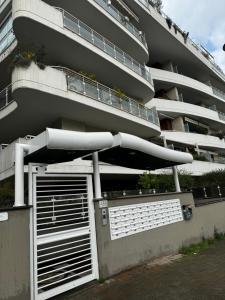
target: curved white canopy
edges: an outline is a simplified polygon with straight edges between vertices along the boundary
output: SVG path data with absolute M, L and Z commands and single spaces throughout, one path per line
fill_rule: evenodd
M 165 148 L 143 139 L 136 136 L 124 133 L 119 133 L 114 136 L 109 132 L 82 132 L 48 128 L 41 134 L 30 141 L 31 150 L 25 158 L 25 162 L 30 162 L 55 163 L 69 161 L 83 156 L 90 155 L 94 152 L 99 151 L 99 159 L 105 162 L 127 167 L 141 169 L 152 170 L 179 164 L 191 163 L 194 159 L 190 154 Z
M 188 153 L 180 152 L 182 151 L 177 151 L 160 146 L 151 142 L 145 140 L 136 136 L 124 133 L 118 133 L 114 138 L 114 146 L 120 146 L 120 147 L 139 151 L 144 153 L 161 159 L 179 163 L 179 164 L 192 163 L 193 159 L 192 155 Z

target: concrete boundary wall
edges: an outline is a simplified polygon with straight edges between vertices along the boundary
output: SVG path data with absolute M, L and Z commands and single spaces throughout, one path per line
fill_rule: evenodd
M 214 236 L 215 229 L 219 232 L 225 232 L 225 202 L 217 203 L 200 207 L 195 207 L 192 195 L 191 193 L 181 193 L 177 194 L 171 194 L 144 196 L 125 197 L 113 200 L 108 200 L 108 207 L 123 206 L 123 205 L 136 204 L 174 199 L 180 199 L 182 205 L 191 205 L 193 210 L 193 216 L 191 221 L 184 221 L 164 226 L 114 240 L 111 240 L 110 233 L 109 219 L 107 225 L 102 225 L 102 217 L 98 202 L 95 203 L 96 217 L 96 223 L 98 250 L 100 277 L 106 278 L 146 261 L 164 255 L 175 253 L 184 245 L 200 242 L 203 237 L 209 238 Z
M 201 241 L 203 237 L 209 238 L 214 236 L 215 229 L 219 232 L 225 232 L 225 202 L 220 202 L 195 208 L 192 193 L 171 193 L 169 194 L 133 196 L 131 197 L 124 197 L 113 200 L 108 200 L 108 207 L 112 207 L 153 202 L 175 199 L 180 199 L 181 205 L 191 205 L 193 210 L 193 218 L 189 221 L 182 221 L 142 232 L 125 237 L 111 240 L 110 232 L 109 220 L 107 216 L 107 224 L 103 226 L 102 212 L 102 208 L 99 208 L 99 201 L 95 202 L 96 227 L 100 278 L 106 278 L 137 265 L 157 257 L 178 252 L 180 247 Z M 3 211 L 8 213 L 8 220 L 2 220 L 2 214 L 0 220 L 0 300 L 30 300 L 30 225 L 29 220 L 30 208 L 24 209 L 14 209 Z M 106 208 L 106 213 L 108 213 L 108 208 Z
M 8 220 L 0 221 L 0 300 L 30 300 L 30 245 L 29 241 L 30 237 L 29 230 L 29 209 L 11 209 L 13 210 L 4 211 L 4 213 L 8 213 Z M 2 213 L 0 210 L 0 214 Z

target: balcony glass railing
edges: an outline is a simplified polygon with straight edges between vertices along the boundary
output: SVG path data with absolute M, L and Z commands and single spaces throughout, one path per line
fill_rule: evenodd
M 13 86 L 9 85 L 0 92 L 0 110 L 4 108 L 13 101 L 14 101 L 12 95 L 12 87 Z
M 225 121 L 225 113 L 221 112 L 218 112 L 219 119 L 223 121 Z
M 12 17 L 10 16 L 3 24 L 0 29 L 0 54 L 2 54 L 12 43 L 15 39 L 15 36 L 12 27 Z
M 212 87 L 212 88 L 214 95 L 215 95 L 223 99 L 224 101 L 225 99 L 225 92 L 222 91 L 214 87 Z
M 89 79 L 89 78 L 69 69 L 60 67 L 53 67 L 60 70 L 64 72 L 67 76 L 67 80 L 68 90 L 81 94 L 103 103 L 121 110 L 150 122 L 158 126 L 159 124 L 158 114 L 155 107 L 150 109 L 141 104 L 134 100 L 126 96 L 122 96 L 116 91 L 108 87 L 93 80 Z
M 146 40 L 144 34 L 135 27 L 121 12 L 111 4 L 108 4 L 108 0 L 95 0 L 98 4 L 121 24 L 137 38 L 147 49 L 147 45 Z
M 0 0 L 0 8 L 2 4 L 3 5 L 4 2 L 6 2 L 6 0 Z
M 63 13 L 64 27 L 73 32 L 77 34 L 92 44 L 106 53 L 111 57 L 124 65 L 139 75 L 144 78 L 152 84 L 152 80 L 149 72 L 147 68 L 136 61 L 130 56 L 123 51 L 101 35 L 96 32 L 87 25 L 78 19 L 62 9 L 58 9 Z

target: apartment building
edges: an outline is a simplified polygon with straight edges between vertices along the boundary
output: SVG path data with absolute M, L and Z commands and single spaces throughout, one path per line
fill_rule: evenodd
M 182 30 L 147 0 L 71 0 L 65 1 L 53 0 L 1 0 L 0 5 L 0 174 L 1 185 L 15 178 L 13 197 L 5 202 L 15 208 L 26 209 L 22 219 L 29 236 L 24 253 L 28 252 L 29 283 L 27 290 L 5 288 L 5 297 L 13 297 L 15 289 L 19 295 L 16 299 L 46 299 L 100 277 L 99 272 L 93 198 L 99 201 L 102 225 L 107 225 L 106 203 L 101 201 L 103 180 L 109 178 L 113 187 L 113 181 L 124 176 L 141 174 L 146 170 L 155 170 L 173 167 L 175 183 L 178 192 L 179 186 L 176 165 L 189 170 L 201 168 L 192 164 L 193 156 L 204 171 L 209 170 L 222 166 L 224 145 L 223 132 L 224 75 L 212 59 L 209 53 L 195 45 Z M 210 161 L 199 161 L 203 156 Z M 182 220 L 179 215 L 173 222 Z

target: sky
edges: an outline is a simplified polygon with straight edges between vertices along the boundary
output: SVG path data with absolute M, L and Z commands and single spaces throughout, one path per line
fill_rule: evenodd
M 182 29 L 190 33 L 190 37 L 196 42 L 204 46 L 214 57 L 216 62 L 223 70 L 225 73 L 225 53 L 222 49 L 224 43 L 225 45 L 225 0 L 163 0 L 163 11 Z

